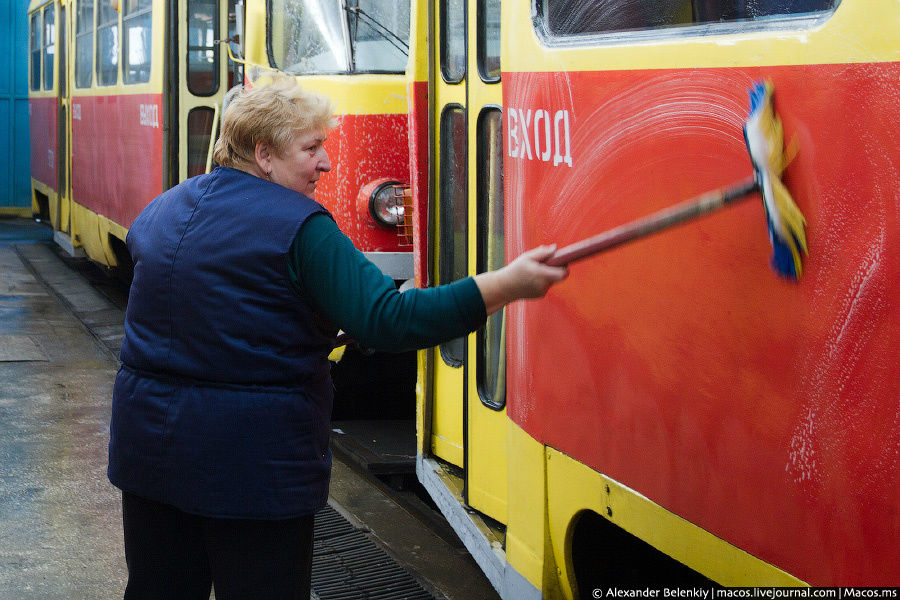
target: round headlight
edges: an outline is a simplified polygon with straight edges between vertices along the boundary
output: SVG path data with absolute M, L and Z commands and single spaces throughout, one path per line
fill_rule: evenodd
M 402 224 L 404 215 L 404 210 L 402 190 L 397 182 L 386 182 L 377 187 L 370 197 L 369 204 L 369 210 L 374 219 L 382 225 L 390 227 L 397 227 Z

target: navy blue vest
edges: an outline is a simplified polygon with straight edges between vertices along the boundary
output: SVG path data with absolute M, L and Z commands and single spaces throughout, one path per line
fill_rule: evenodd
M 277 519 L 312 514 L 327 501 L 331 456 L 328 448 L 332 395 L 328 355 L 336 332 L 289 285 L 286 255 L 296 234 L 309 215 L 328 212 L 316 202 L 298 193 L 234 169 L 218 168 L 211 173 L 190 179 L 160 195 L 135 220 L 126 239 L 134 264 L 134 277 L 127 309 L 120 368 L 114 388 L 108 477 L 120 489 L 197 514 L 218 517 Z

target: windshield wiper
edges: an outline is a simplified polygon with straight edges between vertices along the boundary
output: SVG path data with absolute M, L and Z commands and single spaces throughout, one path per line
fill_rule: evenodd
M 399 51 L 408 57 L 409 49 L 409 45 L 402 39 L 381 23 L 358 6 L 352 7 L 344 5 L 344 10 L 348 13 L 356 15 L 358 19 L 361 18 L 365 20 L 375 32 L 395 47 Z

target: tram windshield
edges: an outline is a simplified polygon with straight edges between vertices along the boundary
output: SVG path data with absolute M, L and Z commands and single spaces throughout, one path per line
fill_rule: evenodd
M 408 52 L 410 0 L 293 0 L 269 0 L 269 20 L 267 38 L 271 59 L 277 68 L 295 74 L 336 73 L 401 73 L 405 70 Z

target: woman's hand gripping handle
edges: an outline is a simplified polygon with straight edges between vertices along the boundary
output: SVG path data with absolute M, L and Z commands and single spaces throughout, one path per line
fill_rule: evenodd
M 543 297 L 553 285 L 565 279 L 568 274 L 568 268 L 550 266 L 545 263 L 556 253 L 556 245 L 539 247 L 525 252 L 509 264 L 497 270 L 479 274 L 474 277 L 485 304 L 487 315 L 492 314 L 515 300 Z

